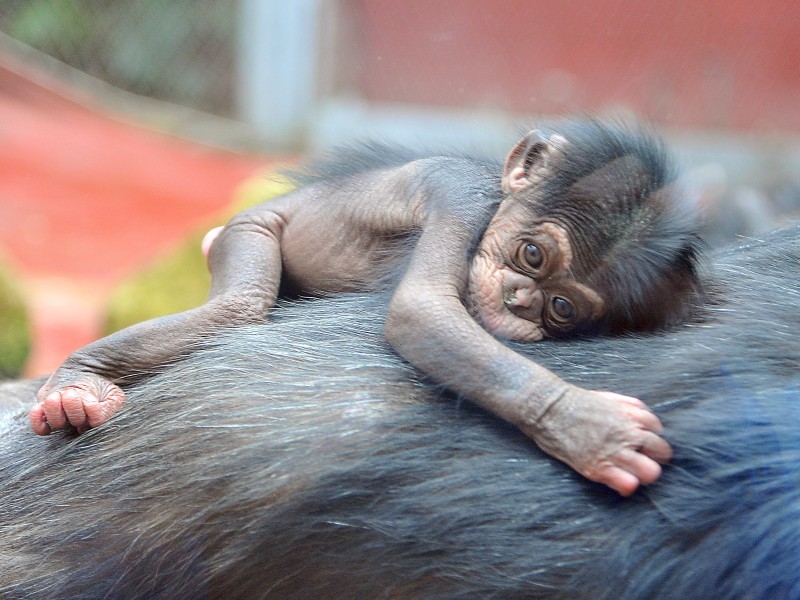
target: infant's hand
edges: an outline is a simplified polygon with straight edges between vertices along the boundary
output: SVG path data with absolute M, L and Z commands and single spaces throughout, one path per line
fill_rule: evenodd
M 29 413 L 30 422 L 34 432 L 40 435 L 47 435 L 53 430 L 74 426 L 80 433 L 103 423 L 119 410 L 125 399 L 124 392 L 116 385 L 97 375 L 90 373 L 67 371 L 59 369 L 37 393 L 38 402 Z
M 629 496 L 642 484 L 650 484 L 657 480 L 661 473 L 660 463 L 667 463 L 673 454 L 670 445 L 658 435 L 663 429 L 660 420 L 638 399 L 610 392 L 591 391 L 571 386 L 539 419 L 537 423 L 522 428 L 544 451 L 568 464 L 588 479 L 605 484 L 625 496 Z

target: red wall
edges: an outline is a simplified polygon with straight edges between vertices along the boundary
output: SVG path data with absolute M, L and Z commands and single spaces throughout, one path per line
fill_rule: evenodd
M 670 0 L 597 0 L 589 2 L 562 0 L 348 0 L 362 61 L 356 83 L 362 96 L 370 100 L 504 109 L 522 113 L 557 113 L 566 111 L 628 108 L 665 124 L 800 132 L 800 0 Z

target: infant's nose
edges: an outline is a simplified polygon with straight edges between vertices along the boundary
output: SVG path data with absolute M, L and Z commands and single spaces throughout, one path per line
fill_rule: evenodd
M 534 280 L 527 276 L 510 269 L 507 269 L 503 275 L 503 301 L 508 308 L 525 311 L 519 315 L 527 317 L 528 309 L 533 308 L 538 308 L 541 303 L 541 291 Z
M 509 269 L 504 273 L 503 282 L 503 297 L 505 305 L 523 308 L 528 308 L 533 304 L 535 294 L 537 290 L 536 282 L 531 278 Z
M 513 291 L 513 298 L 511 304 L 513 306 L 521 308 L 528 308 L 532 305 L 533 301 L 534 292 L 528 288 L 519 288 Z

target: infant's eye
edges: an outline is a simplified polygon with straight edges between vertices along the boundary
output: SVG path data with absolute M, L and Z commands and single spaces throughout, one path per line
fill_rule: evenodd
M 537 269 L 542 265 L 544 258 L 544 253 L 535 243 L 529 243 L 525 245 L 524 256 L 525 260 L 530 267 Z
M 552 310 L 558 317 L 564 320 L 570 320 L 574 318 L 576 313 L 573 305 L 567 300 L 565 298 L 556 296 L 552 301 Z

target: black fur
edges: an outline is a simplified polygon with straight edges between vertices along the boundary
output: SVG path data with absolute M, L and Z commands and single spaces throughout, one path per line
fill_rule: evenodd
M 561 135 L 567 140 L 566 147 L 548 164 L 550 171 L 541 184 L 542 193 L 534 210 L 562 223 L 570 233 L 573 252 L 585 269 L 586 283 L 602 292 L 608 306 L 608 315 L 598 326 L 601 331 L 615 332 L 669 327 L 692 317 L 694 308 L 702 301 L 703 293 L 695 274 L 703 245 L 699 237 L 700 221 L 696 208 L 683 198 L 676 184 L 678 171 L 661 138 L 645 125 L 634 122 L 603 121 L 586 117 L 557 122 L 542 129 L 544 136 Z
M 626 500 L 544 455 L 514 429 L 467 405 L 438 397 L 383 343 L 381 302 L 372 297 L 317 301 L 276 310 L 276 322 L 221 334 L 218 345 L 183 360 L 132 392 L 128 407 L 111 422 L 75 439 L 62 435 L 36 438 L 21 415 L 0 420 L 0 598 L 600 598 L 751 599 L 800 598 L 800 310 L 800 226 L 716 256 L 706 279 L 725 302 L 710 308 L 705 322 L 661 334 L 527 345 L 522 349 L 574 383 L 636 395 L 651 403 L 664 422 L 676 456 L 658 483 Z M 11 414 L 24 394 L 19 384 L 3 389 Z

